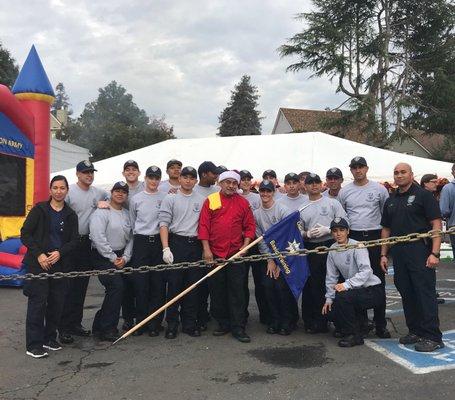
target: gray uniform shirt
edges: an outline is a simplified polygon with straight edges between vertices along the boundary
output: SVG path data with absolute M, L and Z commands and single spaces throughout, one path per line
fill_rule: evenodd
M 256 236 L 258 237 L 263 235 L 268 228 L 280 221 L 285 217 L 290 214 L 290 211 L 283 205 L 276 201 L 273 206 L 268 209 L 263 208 L 262 205 L 256 210 L 253 213 L 256 223 Z M 261 240 L 258 245 L 260 253 L 270 253 L 270 250 L 264 240 Z
M 351 183 L 343 187 L 340 191 L 338 197 L 341 204 L 346 211 L 350 224 L 350 230 L 376 230 L 381 229 L 380 221 L 381 221 L 383 207 L 386 200 L 389 196 L 387 189 L 383 186 L 376 182 L 370 181 L 365 185 L 361 186 Z
M 205 200 L 205 197 L 200 194 L 193 191 L 190 195 L 185 195 L 179 191 L 175 194 L 170 194 L 166 195 L 162 202 L 159 213 L 159 227 L 166 226 L 169 230 L 172 233 L 183 236 L 197 236 L 197 231 L 200 211 Z
M 373 286 L 381 283 L 380 279 L 374 275 L 371 267 L 367 248 L 360 248 L 358 249 L 351 249 L 339 252 L 333 251 L 329 252 L 327 259 L 326 288 L 326 303 L 332 303 L 335 296 L 335 291 L 334 287 L 338 282 L 340 273 L 345 280 L 343 284 L 347 290 Z M 358 242 L 350 238 L 347 243 L 354 244 Z M 334 248 L 339 246 L 336 242 L 330 247 Z
M 140 180 L 134 188 L 129 187 L 129 191 L 127 200 L 126 201 L 123 206 L 127 209 L 129 209 L 129 206 L 132 198 L 137 194 L 145 190 L 145 182 L 141 182 Z
M 90 220 L 90 237 L 94 246 L 99 254 L 113 262 L 117 257 L 113 250 L 124 250 L 123 256 L 127 263 L 131 258 L 133 240 L 132 227 L 130 221 L 129 214 L 126 209 L 116 210 L 111 208 L 109 209 L 96 209 Z
M 304 204 L 308 202 L 308 195 L 299 194 L 297 197 L 293 198 L 288 196 L 288 195 L 279 197 L 276 201 L 282 204 L 292 212 L 299 210 Z
M 205 197 L 205 198 L 209 196 L 210 194 L 221 191 L 220 190 L 220 187 L 217 185 L 212 185 L 208 187 L 202 186 L 198 184 L 193 188 L 193 191 L 198 193 Z
M 83 190 L 76 184 L 69 185 L 69 191 L 65 199 L 67 203 L 76 213 L 78 217 L 79 231 L 80 235 L 89 235 L 89 224 L 91 215 L 97 208 L 98 201 L 104 201 L 109 199 L 109 195 L 105 190 L 92 186 L 90 186 L 88 190 Z
M 135 195 L 131 200 L 129 210 L 131 222 L 133 226 L 133 233 L 141 235 L 155 235 L 159 233 L 159 212 L 162 201 L 166 195 L 164 192 L 159 192 L 151 193 L 143 191 Z
M 249 203 L 253 211 L 257 210 L 261 206 L 261 202 L 260 195 L 256 193 L 252 192 L 250 192 L 246 195 L 242 195 Z
M 314 227 L 317 224 L 324 226 L 329 227 L 332 220 L 337 217 L 346 219 L 346 213 L 341 205 L 337 200 L 326 197 L 320 197 L 322 198 L 316 201 L 311 201 L 308 199 L 305 205 L 310 204 L 310 205 L 300 212 L 300 218 L 303 223 L 303 229 L 307 231 Z M 332 237 L 330 233 L 329 234 L 318 238 L 307 239 L 308 242 L 315 243 L 323 242 L 331 239 Z
M 179 189 L 180 187 L 180 185 L 175 186 L 171 184 L 170 184 L 169 180 L 164 180 L 166 181 L 161 181 L 159 185 L 158 190 L 165 193 L 166 194 L 168 194 L 170 189 Z
M 337 194 L 337 196 L 331 196 L 329 192 L 329 189 L 326 190 L 321 194 L 325 197 L 327 197 L 338 200 L 339 202 L 339 198 Z

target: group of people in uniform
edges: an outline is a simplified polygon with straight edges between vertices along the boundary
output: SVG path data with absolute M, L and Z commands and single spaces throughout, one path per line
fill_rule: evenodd
M 319 175 L 308 171 L 286 174 L 283 187 L 279 186 L 275 170 L 265 170 L 257 191 L 252 185 L 253 175 L 247 170 L 231 170 L 207 160 L 196 169 L 172 158 L 166 165 L 167 180 L 162 180 L 162 169 L 152 165 L 146 169 L 144 181 L 138 181 L 141 173 L 137 161 L 129 160 L 123 166 L 124 181 L 116 182 L 109 193 L 93 185 L 96 169 L 90 161 L 82 161 L 76 165 L 77 183 L 69 186 L 65 176 L 53 176 L 50 185 L 50 199 L 32 208 L 21 230 L 21 239 L 28 249 L 24 262 L 32 273 L 134 267 L 204 260 L 206 267 L 216 266 L 216 259 L 226 259 L 243 250 L 272 226 L 293 212 L 300 212 L 300 225 L 306 249 L 343 246 L 369 240 L 441 228 L 441 213 L 437 202 L 430 192 L 415 184 L 411 166 L 403 163 L 396 165 L 393 174 L 398 190 L 391 196 L 381 184 L 369 180 L 367 160 L 356 156 L 349 165 L 354 181 L 342 187 L 343 173 L 336 166 L 326 172 L 326 191 Z M 367 314 L 368 309 L 374 309 L 373 327 L 378 338 L 390 338 L 385 315 L 385 281 L 390 255 L 394 265 L 394 282 L 402 297 L 408 333 L 399 339 L 402 344 L 414 344 L 417 351 L 433 351 L 444 346 L 439 326 L 435 281 L 435 267 L 439 260 L 440 237 L 392 246 L 358 247 L 326 254 L 308 254 L 309 274 L 301 298 L 301 315 L 305 332 L 309 334 L 327 333 L 331 320 L 335 328 L 333 334 L 342 348 L 360 345 L 372 326 Z M 84 303 L 90 278 L 28 280 L 23 288 L 28 300 L 26 326 L 26 354 L 35 358 L 47 357 L 49 349 L 55 351 L 74 341 L 74 336 L 96 336 L 99 340 L 113 342 L 119 337 L 119 318 L 123 317 L 123 330 L 128 330 L 206 274 L 208 268 L 192 267 L 127 274 L 103 274 L 97 276 L 105 291 L 104 300 L 94 319 L 91 331 L 82 325 Z M 159 336 L 162 330 L 166 339 L 175 339 L 180 331 L 192 337 L 200 337 L 212 317 L 218 324 L 212 333 L 215 337 L 230 334 L 240 342 L 251 342 L 246 330 L 249 314 L 249 271 L 252 271 L 260 320 L 268 334 L 290 335 L 298 326 L 299 307 L 284 278 L 266 243 L 262 241 L 248 252 L 265 254 L 264 260 L 229 264 L 135 332 L 135 335 Z M 453 201 L 443 211 L 445 217 L 454 210 L 455 194 Z

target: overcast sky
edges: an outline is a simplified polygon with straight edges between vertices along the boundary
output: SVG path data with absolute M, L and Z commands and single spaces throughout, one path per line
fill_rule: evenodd
M 176 136 L 180 138 L 214 136 L 217 131 L 219 114 L 230 98 L 230 92 L 244 74 L 250 75 L 260 94 L 259 107 L 263 117 L 263 135 L 271 132 L 279 107 L 322 109 L 339 105 L 344 98 L 335 94 L 335 86 L 326 79 L 309 79 L 310 72 L 286 73 L 286 66 L 296 60 L 290 58 L 280 59 L 276 49 L 290 37 L 302 29 L 302 23 L 293 19 L 296 14 L 310 9 L 311 1 L 279 0 L 166 0 L 25 0 L 9 2 L 0 15 L 0 40 L 21 66 L 34 43 L 53 86 L 60 82 L 64 83 L 74 111 L 77 116 L 87 103 L 97 98 L 99 88 L 115 80 L 126 88 L 138 106 L 146 110 L 149 115 L 165 115 L 167 123 L 174 126 Z

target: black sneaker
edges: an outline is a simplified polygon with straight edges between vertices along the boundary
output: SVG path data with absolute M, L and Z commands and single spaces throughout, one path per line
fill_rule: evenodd
M 192 337 L 200 337 L 201 335 L 201 333 L 199 329 L 195 328 L 196 329 L 182 329 L 182 332 Z
M 279 331 L 278 330 L 277 328 L 273 326 L 269 326 L 266 331 L 267 334 L 275 334 Z
M 177 329 L 172 329 L 168 328 L 165 333 L 165 338 L 168 339 L 175 339 L 177 336 Z
M 225 335 L 230 332 L 230 329 L 227 327 L 220 326 L 215 330 L 212 332 L 213 336 L 221 336 Z
M 333 337 L 338 338 L 343 338 L 344 336 L 344 334 L 339 330 L 335 330 L 333 333 Z
M 243 343 L 247 343 L 251 342 L 251 338 L 248 336 L 244 330 L 238 330 L 240 331 L 232 332 L 232 336 L 239 341 Z
M 59 339 L 61 343 L 66 344 L 72 344 L 74 341 L 74 337 L 69 334 L 65 332 L 60 332 L 59 335 Z
M 391 335 L 389 331 L 385 328 L 376 328 L 375 332 L 376 336 L 380 338 L 387 339 L 391 338 Z
M 48 357 L 48 353 L 42 348 L 37 348 L 35 349 L 27 350 L 25 354 L 34 358 L 44 358 Z
M 417 343 L 422 340 L 421 339 L 420 337 L 412 333 L 408 333 L 408 334 L 399 338 L 399 343 L 402 344 L 406 345 L 409 344 L 413 344 Z
M 112 331 L 110 332 L 104 332 L 99 334 L 98 339 L 101 341 L 111 342 L 115 342 L 119 337 L 117 332 Z
M 338 342 L 338 345 L 341 347 L 352 347 L 358 345 L 362 345 L 365 343 L 364 342 L 363 338 L 358 336 L 352 335 L 348 335 L 342 339 Z
M 427 339 L 423 339 L 415 344 L 415 350 L 419 352 L 432 352 L 439 349 L 444 348 L 445 346 L 443 342 L 438 342 Z
M 159 330 L 157 329 L 150 329 L 148 335 L 151 337 L 158 337 L 159 335 Z
M 287 336 L 291 334 L 291 332 L 290 328 L 284 327 L 283 327 L 279 329 L 278 334 L 283 336 Z
M 43 345 L 43 348 L 49 350 L 53 351 L 57 351 L 62 349 L 62 348 L 61 344 L 56 340 L 52 339 L 47 342 L 47 343 Z

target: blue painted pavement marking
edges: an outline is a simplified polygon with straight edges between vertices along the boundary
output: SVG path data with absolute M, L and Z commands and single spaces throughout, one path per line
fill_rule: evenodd
M 436 371 L 444 370 L 455 369 L 455 330 L 451 330 L 443 333 L 443 339 L 445 347 L 434 352 L 428 353 L 420 353 L 414 350 L 414 345 L 406 345 L 399 344 L 397 339 L 388 339 L 366 340 L 366 345 L 384 355 L 415 374 L 423 374 Z

